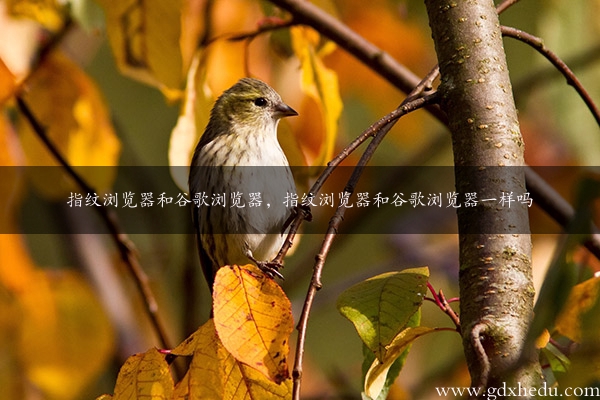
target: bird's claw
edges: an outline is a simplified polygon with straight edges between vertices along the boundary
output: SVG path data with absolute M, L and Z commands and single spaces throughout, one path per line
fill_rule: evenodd
M 306 222 L 311 222 L 313 218 L 310 206 L 306 204 L 303 204 L 296 206 L 294 210 L 296 214 L 302 214 L 304 220 L 308 221 Z
M 279 271 L 280 268 L 282 268 L 282 264 L 278 262 L 268 261 L 260 261 L 256 263 L 259 268 L 268 276 L 272 279 L 276 277 L 281 278 L 279 279 L 284 280 L 283 275 Z

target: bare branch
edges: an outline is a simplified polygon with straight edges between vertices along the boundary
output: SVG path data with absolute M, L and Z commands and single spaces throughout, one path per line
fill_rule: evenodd
M 449 301 L 445 297 L 441 289 L 437 293 L 430 281 L 427 284 L 429 290 L 434 298 L 424 298 L 431 301 L 437 305 L 444 313 L 448 315 L 455 325 L 456 330 L 460 335 L 461 331 L 461 326 L 459 317 L 453 309 L 449 305 Z
M 149 283 L 149 279 L 143 270 L 137 258 L 135 247 L 126 234 L 122 231 L 117 217 L 113 210 L 103 205 L 93 208 L 97 210 L 108 229 L 112 238 L 120 253 L 121 257 L 131 274 L 136 284 L 144 302 L 145 308 L 154 330 L 159 340 L 160 344 L 163 348 L 172 348 L 170 341 L 169 343 L 167 332 L 158 315 L 158 305 Z M 36 134 L 59 163 L 80 188 L 85 193 L 92 193 L 96 192 L 73 168 L 63 156 L 47 135 L 45 130 L 22 98 L 17 96 L 17 104 L 20 111 L 25 117 L 33 129 Z
M 600 126 L 600 111 L 593 101 L 589 94 L 575 75 L 567 65 L 554 53 L 545 46 L 542 39 L 528 33 L 512 27 L 502 26 L 501 28 L 503 36 L 514 38 L 527 44 L 535 49 L 553 64 L 556 68 L 566 79 L 568 84 L 574 88 L 580 96 L 594 117 L 598 125 Z
M 281 29 L 288 28 L 297 24 L 296 20 L 284 20 L 269 18 L 263 23 L 255 30 L 250 32 L 246 32 L 234 34 L 226 34 L 220 37 L 229 41 L 234 41 L 252 40 L 258 36 L 262 34 L 275 31 Z
M 504 12 L 507 9 L 518 2 L 520 1 L 518 0 L 505 0 L 501 2 L 496 8 L 497 13 L 500 14 Z

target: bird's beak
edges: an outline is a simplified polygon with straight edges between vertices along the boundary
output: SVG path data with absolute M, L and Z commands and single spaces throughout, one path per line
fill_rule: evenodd
M 297 116 L 298 114 L 296 111 L 286 104 L 282 102 L 282 103 L 277 104 L 275 107 L 275 115 L 279 117 L 280 118 L 291 116 Z

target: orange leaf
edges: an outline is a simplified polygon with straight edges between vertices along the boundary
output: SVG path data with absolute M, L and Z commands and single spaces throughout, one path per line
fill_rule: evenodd
M 290 376 L 287 361 L 289 350 L 289 337 L 293 329 L 293 325 L 290 302 L 279 285 L 262 273 L 256 266 L 248 265 L 241 267 L 236 265 L 220 268 L 216 274 L 213 295 L 215 327 L 224 346 L 236 359 L 258 370 L 278 384 Z
M 224 388 L 224 398 L 229 399 L 292 399 L 292 381 L 288 378 L 279 383 L 275 383 L 267 378 L 263 373 L 240 362 L 233 357 L 222 345 L 219 349 L 219 357 L 227 369 L 228 373 Z

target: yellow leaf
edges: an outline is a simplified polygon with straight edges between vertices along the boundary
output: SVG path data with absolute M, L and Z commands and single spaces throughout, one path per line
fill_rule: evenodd
M 535 340 L 535 346 L 537 349 L 541 349 L 545 347 L 548 343 L 551 337 L 549 332 L 546 328 L 544 330 L 540 336 Z
M 558 332 L 576 342 L 580 343 L 582 331 L 581 328 L 581 317 L 595 305 L 598 298 L 600 285 L 600 277 L 594 277 L 574 286 L 562 311 L 558 317 L 556 323 L 556 328 Z
M 49 30 L 53 31 L 57 31 L 62 27 L 64 10 L 57 0 L 10 0 L 7 2 L 9 12 L 17 17 L 24 17 L 32 19 L 42 25 Z
M 278 384 L 267 378 L 263 373 L 236 360 L 224 347 L 219 347 L 219 354 L 229 373 L 225 382 L 224 395 L 225 399 L 237 399 L 241 400 L 248 399 L 292 399 L 292 380 L 288 378 Z
M 223 382 L 226 378 L 224 369 L 220 362 L 218 355 L 218 349 L 222 346 L 216 334 L 213 320 L 211 318 L 191 336 L 173 350 L 172 353 L 178 355 L 193 355 L 188 371 L 182 380 L 177 384 L 173 395 L 173 399 L 196 399 L 223 398 Z
M 193 357 L 188 371 L 182 380 L 177 384 L 172 399 L 179 399 L 262 399 L 291 399 L 291 380 L 287 379 L 282 384 L 277 384 L 266 378 L 264 374 L 236 360 L 225 348 L 218 337 L 215 328 L 214 321 L 211 319 L 201 327 L 191 336 L 173 350 L 171 354 L 182 355 L 188 355 L 193 351 Z
M 415 327 L 413 328 L 407 328 L 400 332 L 393 340 L 389 346 L 387 346 L 385 355 L 382 361 L 375 358 L 365 377 L 364 393 L 372 399 L 377 399 L 384 386 L 388 371 L 392 365 L 410 344 L 419 337 L 437 330 L 435 328 L 421 327 Z
M 171 134 L 168 156 L 171 174 L 178 187 L 184 191 L 188 192 L 188 173 L 195 146 L 209 119 L 212 106 L 214 102 L 214 97 L 206 82 L 206 71 L 202 55 L 198 52 L 192 62 L 188 75 L 184 103 L 176 125 Z
M 130 77 L 159 88 L 170 98 L 174 92 L 180 89 L 183 77 L 182 57 L 180 46 L 181 24 L 181 0 L 170 1 L 154 0 L 141 1 L 133 0 L 98 0 L 106 14 L 106 24 L 111 47 L 121 72 Z
M 46 129 L 46 134 L 71 165 L 83 167 L 76 169 L 88 183 L 101 192 L 112 186 L 116 172 L 115 168 L 105 168 L 117 165 L 120 151 L 120 143 L 112 127 L 108 112 L 96 86 L 78 66 L 57 52 L 52 52 L 47 57 L 41 67 L 35 71 L 28 82 L 29 89 L 24 99 L 38 120 Z M 36 188 L 44 195 L 51 198 L 65 199 L 69 193 L 78 189 L 60 168 L 37 168 L 29 170 Z M 58 165 L 54 158 L 33 131 L 28 121 L 21 119 L 19 125 L 21 133 L 21 140 L 29 166 L 54 166 Z M 82 168 L 85 166 L 101 166 L 104 168 Z
M 329 69 L 324 65 L 322 57 L 333 50 L 334 46 L 329 42 L 319 49 L 317 47 L 319 43 L 319 34 L 310 28 L 302 26 L 293 26 L 291 30 L 293 51 L 301 62 L 302 75 L 301 86 L 303 91 L 312 98 L 320 107 L 325 127 L 325 137 L 319 155 L 311 165 L 323 165 L 333 156 L 338 127 L 338 121 L 343 107 L 339 91 L 337 75 L 333 70 Z
M 221 268 L 216 273 L 213 296 L 215 326 L 224 347 L 238 360 L 258 370 L 275 382 L 280 383 L 289 377 L 287 359 L 289 352 L 289 337 L 293 329 L 291 304 L 281 288 L 271 279 L 267 277 L 256 266 L 248 265 L 242 267 L 233 265 Z
M 130 357 L 121 368 L 117 380 L 113 397 L 115 400 L 136 399 L 161 400 L 170 399 L 172 395 L 174 387 L 173 381 L 165 357 L 155 349 L 151 349 L 146 352 L 134 355 Z

